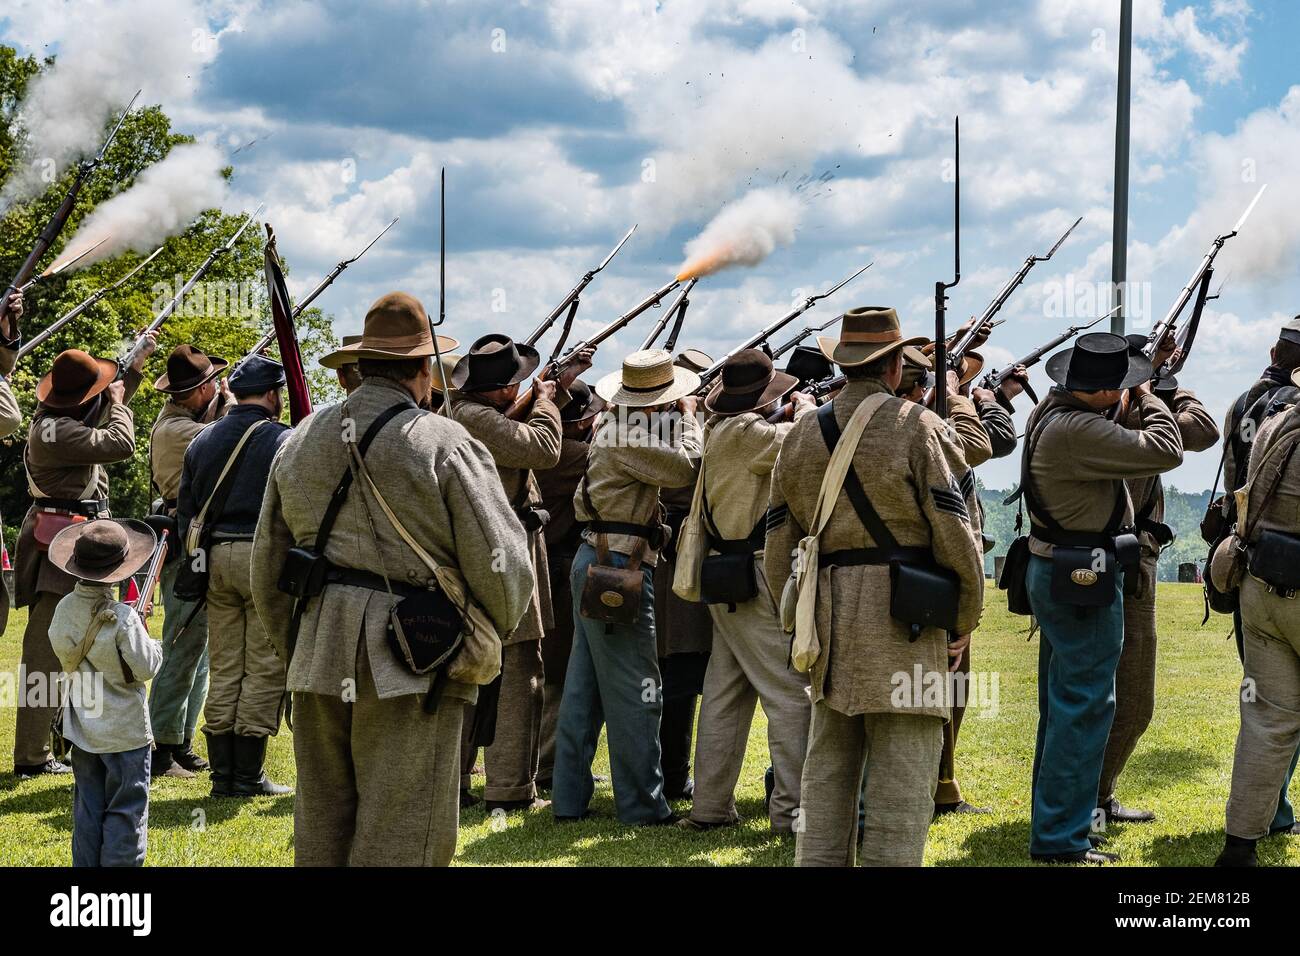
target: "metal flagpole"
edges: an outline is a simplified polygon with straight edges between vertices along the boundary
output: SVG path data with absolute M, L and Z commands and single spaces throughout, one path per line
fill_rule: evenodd
M 1121 0 L 1116 131 L 1115 142 L 1113 235 L 1112 242 L 1112 275 L 1111 306 L 1118 309 L 1111 318 L 1111 332 L 1121 335 L 1125 335 L 1124 289 L 1127 267 L 1127 231 L 1129 188 L 1132 26 L 1133 0 Z

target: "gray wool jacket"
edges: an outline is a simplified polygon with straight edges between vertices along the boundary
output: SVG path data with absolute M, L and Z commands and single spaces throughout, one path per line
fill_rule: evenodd
M 252 587 L 256 609 L 276 653 L 285 660 L 294 601 L 276 586 L 289 548 L 313 545 L 328 501 L 347 467 L 344 426 L 358 443 L 371 423 L 390 406 L 405 401 L 413 406 L 395 417 L 377 434 L 364 460 L 376 485 L 405 528 L 440 565 L 459 568 L 471 593 L 503 636 L 513 630 L 528 607 L 534 589 L 527 534 L 509 506 L 489 451 L 449 418 L 415 408 L 409 393 L 394 381 L 371 377 L 341 403 L 319 409 L 302 421 L 278 450 L 272 465 L 253 544 Z M 388 646 L 385 635 L 391 601 L 387 592 L 333 583 L 305 605 L 287 676 L 288 690 L 336 696 L 355 686 L 357 653 L 367 653 L 379 698 L 426 693 L 432 677 L 409 672 Z M 428 588 L 435 576 L 395 531 L 375 501 L 368 495 L 369 521 L 358 482 L 352 485 L 324 551 L 334 565 L 389 575 L 390 579 Z M 449 680 L 445 695 L 473 701 L 476 688 Z

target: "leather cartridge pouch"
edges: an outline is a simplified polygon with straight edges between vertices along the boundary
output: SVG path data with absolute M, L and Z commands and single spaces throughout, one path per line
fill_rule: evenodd
M 705 555 L 701 565 L 700 597 L 704 604 L 725 604 L 731 612 L 739 605 L 759 597 L 759 590 L 753 554 L 764 547 L 766 524 L 765 511 L 746 539 L 732 540 L 711 535 L 711 548 L 719 553 Z M 702 503 L 702 510 L 710 529 L 717 531 L 706 498 Z
M 921 635 L 924 628 L 938 628 L 956 634 L 961 581 L 955 572 L 938 566 L 895 560 L 890 563 L 890 616 L 896 620 L 908 625 L 910 632 L 909 641 L 915 642 Z
M 1114 550 L 1102 547 L 1068 546 L 1058 544 L 1053 546 L 1051 585 L 1050 589 L 1053 600 L 1065 604 L 1083 607 L 1107 607 L 1115 601 L 1115 579 L 1118 563 Z
M 647 542 L 643 539 L 639 540 L 626 568 L 612 567 L 605 533 L 597 534 L 597 563 L 588 566 L 580 603 L 580 612 L 583 617 L 611 625 L 634 626 L 639 618 L 644 577 L 640 566 Z
M 33 525 L 33 536 L 38 550 L 43 552 L 48 550 L 49 544 L 58 533 L 73 524 L 89 520 L 83 515 L 76 514 L 39 508 L 35 511 Z
M 1273 530 L 1265 530 L 1260 533 L 1254 543 L 1249 546 L 1247 570 L 1253 576 L 1265 583 L 1274 590 L 1280 592 L 1293 592 L 1300 588 L 1300 537 Z
M 288 550 L 277 584 L 279 590 L 300 600 L 319 595 L 324 589 L 329 563 L 324 556 L 309 548 L 301 547 L 294 547 Z
M 1031 555 L 1028 536 L 1019 535 L 1011 544 L 1005 557 L 1001 576 L 997 583 L 999 589 L 1007 591 L 1008 612 L 1019 615 L 1032 615 L 1032 609 L 1029 602 L 1027 583 L 1027 572 Z

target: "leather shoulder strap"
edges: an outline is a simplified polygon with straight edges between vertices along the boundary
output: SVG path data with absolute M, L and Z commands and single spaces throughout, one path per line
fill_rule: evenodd
M 842 483 L 860 520 L 878 547 L 891 549 L 897 547 L 897 541 L 887 527 L 870 501 L 853 467 L 851 453 Z M 841 435 L 831 402 L 818 409 L 817 417 L 822 436 L 833 458 Z M 834 498 L 824 502 L 828 517 L 834 505 Z M 868 418 L 883 405 L 885 401 L 879 401 L 871 411 Z M 837 488 L 835 498 L 839 497 Z
M 328 504 L 316 537 L 314 549 L 317 554 L 323 555 L 327 541 L 353 481 L 353 470 L 349 467 L 345 471 L 334 491 Z M 359 443 L 358 453 L 363 458 L 374 439 L 383 427 L 403 411 L 419 408 L 410 400 L 393 405 L 380 414 L 370 425 Z

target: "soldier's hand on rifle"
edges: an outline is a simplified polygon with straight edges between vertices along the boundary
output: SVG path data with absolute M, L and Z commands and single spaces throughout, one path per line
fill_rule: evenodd
M 138 373 L 142 371 L 147 360 L 157 348 L 157 334 L 156 330 L 149 330 L 144 333 L 142 345 L 137 356 L 132 363 L 131 370 Z
M 950 394 L 958 394 L 961 388 L 960 381 L 960 377 L 955 369 L 949 369 L 947 373 L 947 389 Z
M 231 393 L 227 379 L 224 377 L 219 380 L 218 388 L 219 394 L 219 404 L 223 404 L 233 399 L 233 394 Z
M 1171 326 L 1166 332 L 1158 346 L 1152 358 L 1153 367 L 1159 370 L 1173 356 L 1178 349 L 1175 333 Z
M 789 418 L 792 419 L 801 411 L 806 408 L 815 410 L 817 406 L 816 400 L 810 395 L 804 392 L 796 391 L 791 393 L 790 397 L 789 412 Z
M 994 392 L 988 389 L 980 387 L 976 387 L 972 389 L 972 397 L 977 403 L 988 402 L 996 402 L 996 396 Z
M 950 659 L 949 666 L 949 672 L 955 672 L 959 665 L 962 656 L 969 645 L 971 636 L 969 633 L 964 635 L 959 635 L 949 642 L 947 646 L 947 652 Z
M 677 407 L 680 413 L 684 416 L 693 416 L 696 412 L 699 401 L 699 397 L 694 395 L 687 395 L 677 400 Z
M 0 323 L 0 339 L 9 339 L 15 337 L 24 309 L 24 304 L 21 292 L 16 292 L 11 295 L 6 319 Z
M 998 389 L 1007 400 L 1011 400 L 1023 392 L 1028 380 L 1027 368 L 1023 365 L 1017 365 L 1009 375 L 999 384 Z
M 116 404 L 123 404 L 125 400 L 125 386 L 124 382 L 120 380 L 116 380 L 108 385 L 107 390 L 107 394 L 111 403 Z
M 564 369 L 559 378 L 559 383 L 561 387 L 567 390 L 581 374 L 592 367 L 595 349 L 591 347 L 585 347 L 576 353 L 573 358 L 566 363 Z
M 1131 392 L 1135 397 L 1139 397 L 1143 395 L 1148 395 L 1153 393 L 1153 384 L 1152 380 L 1148 379 L 1133 387 Z
M 554 401 L 557 391 L 557 383 L 552 380 L 540 377 L 534 380 L 533 387 L 534 400 L 543 400 Z

